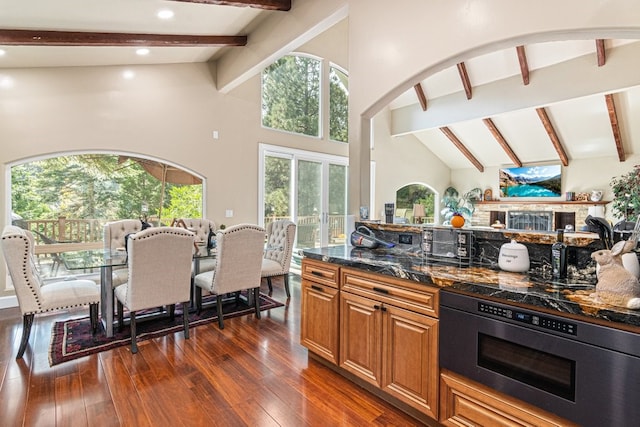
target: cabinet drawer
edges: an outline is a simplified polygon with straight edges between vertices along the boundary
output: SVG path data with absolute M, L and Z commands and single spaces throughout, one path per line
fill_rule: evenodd
M 364 272 L 360 270 L 345 268 L 341 268 L 341 290 L 379 301 L 395 305 L 395 306 L 434 317 L 438 317 L 438 310 L 439 288 L 407 280 L 384 276 L 377 274 Z
M 444 369 L 441 374 L 440 395 L 440 422 L 446 426 L 455 426 L 468 425 L 505 427 L 522 426 L 557 427 L 567 427 L 576 425 L 557 416 L 510 397 Z
M 301 267 L 302 277 L 304 279 L 310 280 L 331 287 L 338 289 L 338 284 L 340 266 L 322 261 L 312 260 L 307 258 L 303 258 Z

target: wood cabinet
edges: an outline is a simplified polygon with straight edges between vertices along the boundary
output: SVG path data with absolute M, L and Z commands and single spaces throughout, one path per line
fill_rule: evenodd
M 437 289 L 403 280 L 368 273 L 354 269 L 342 268 L 341 275 L 340 367 L 344 369 L 430 417 L 437 419 L 438 395 L 438 319 L 432 316 L 437 312 Z
M 546 427 L 575 426 L 575 424 L 528 404 L 500 393 L 494 390 L 451 372 L 443 370 L 441 374 L 440 397 L 440 422 L 446 426 L 509 426 L 529 426 Z
M 339 354 L 339 289 L 338 285 L 339 275 L 339 266 L 319 261 L 311 260 L 304 258 L 302 262 L 302 280 L 301 284 L 302 296 L 301 306 L 302 310 L 301 323 L 301 344 L 314 353 L 337 365 Z

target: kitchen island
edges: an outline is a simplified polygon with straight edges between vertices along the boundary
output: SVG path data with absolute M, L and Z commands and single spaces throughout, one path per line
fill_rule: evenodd
M 413 248 L 369 249 L 341 246 L 303 250 L 301 343 L 309 349 L 309 355 L 429 425 L 515 425 L 560 426 L 587 425 L 622 425 L 630 419 L 640 417 L 635 401 L 640 394 L 640 384 L 635 380 L 640 374 L 640 310 L 629 310 L 598 303 L 591 295 L 595 289 L 595 278 L 582 275 L 565 280 L 554 280 L 538 272 L 516 273 L 501 271 L 492 264 L 473 262 L 466 266 L 432 261 Z M 469 298 L 466 308 L 481 314 L 469 319 L 454 318 L 449 304 L 454 296 Z M 479 366 L 485 355 L 491 369 Z M 607 366 L 590 369 L 597 359 Z M 614 381 L 620 381 L 620 394 L 614 390 Z M 608 390 L 615 395 L 603 396 L 599 390 Z M 557 373 L 549 377 L 548 367 Z M 479 342 L 488 333 L 489 341 Z
M 364 249 L 347 246 L 303 249 L 304 256 L 313 259 L 364 270 L 370 272 L 450 289 L 533 308 L 570 317 L 579 316 L 581 320 L 590 321 L 612 327 L 631 330 L 640 333 L 640 310 L 631 310 L 599 303 L 591 295 L 595 290 L 595 277 L 590 280 L 569 279 L 563 280 L 555 280 L 548 276 L 525 273 L 511 273 L 473 264 L 468 267 L 463 267 L 431 262 L 419 254 L 396 251 L 392 252 L 384 249 Z

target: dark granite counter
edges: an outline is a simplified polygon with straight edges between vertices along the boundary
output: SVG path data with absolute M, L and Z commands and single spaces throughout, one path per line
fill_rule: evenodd
M 444 264 L 432 263 L 418 254 L 400 250 L 370 249 L 363 249 L 346 246 L 309 249 L 302 250 L 306 257 L 394 277 L 406 279 L 492 299 L 500 300 L 569 317 L 578 317 L 582 320 L 633 331 L 640 333 L 640 310 L 629 310 L 596 302 L 591 295 L 595 289 L 595 281 L 573 279 L 555 281 L 548 277 L 531 275 L 527 273 L 514 273 L 496 270 L 483 265 L 474 265 L 467 267 L 460 267 Z

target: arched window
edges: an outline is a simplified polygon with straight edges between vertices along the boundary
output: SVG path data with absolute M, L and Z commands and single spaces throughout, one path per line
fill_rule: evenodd
M 323 60 L 299 54 L 285 56 L 266 68 L 262 74 L 262 125 L 269 128 L 320 138 L 328 131 L 328 140 L 347 143 L 348 139 L 348 76 L 346 71 L 335 65 L 323 66 Z M 328 110 L 328 117 L 321 122 L 322 112 Z M 328 99 L 321 87 L 328 87 Z M 322 105 L 329 105 L 325 110 Z
M 348 76 L 344 71 L 335 66 L 331 66 L 329 74 L 330 95 L 329 102 L 329 138 L 334 141 L 348 143 Z
M 94 153 L 62 156 L 25 162 L 11 166 L 11 223 L 33 231 L 37 245 L 62 242 L 93 246 L 103 238 L 102 226 L 109 221 L 120 219 L 144 219 L 151 223 L 169 225 L 173 217 L 201 217 L 203 212 L 202 179 L 181 168 L 152 159 L 113 154 L 101 154 Z
M 396 192 L 396 218 L 405 218 L 405 222 L 410 223 L 435 223 L 435 192 L 426 185 L 417 183 L 413 183 L 402 187 Z M 422 214 L 420 206 L 424 207 L 424 216 Z M 414 209 L 417 214 L 417 217 L 414 216 Z
M 266 127 L 316 137 L 320 137 L 320 81 L 321 61 L 307 56 L 295 55 L 290 55 L 281 58 L 265 69 L 262 75 L 262 124 Z

